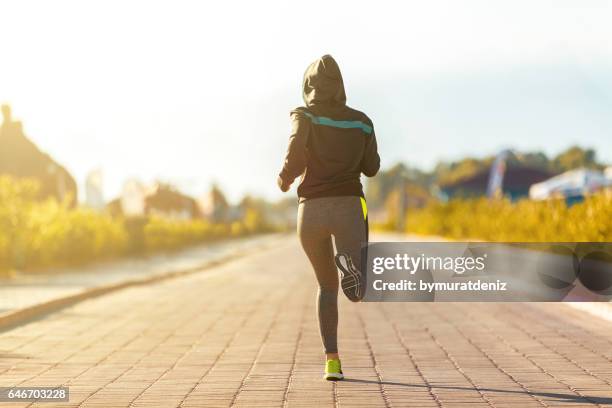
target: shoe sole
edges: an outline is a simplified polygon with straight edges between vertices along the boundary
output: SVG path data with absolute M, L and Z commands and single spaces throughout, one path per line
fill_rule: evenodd
M 350 257 L 344 253 L 340 253 L 335 256 L 335 264 L 342 273 L 341 286 L 344 293 L 351 302 L 358 302 L 362 300 L 362 288 L 361 275 L 356 269 Z M 345 259 L 347 267 L 342 264 L 341 258 Z
M 330 374 L 325 374 L 323 378 L 328 381 L 336 381 L 343 380 L 344 378 L 343 374 L 339 373 L 328 373 Z

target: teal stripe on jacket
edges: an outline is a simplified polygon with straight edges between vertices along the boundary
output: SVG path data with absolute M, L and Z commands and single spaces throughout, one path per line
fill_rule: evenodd
M 319 116 L 315 116 L 307 112 L 304 112 L 311 120 L 315 124 L 339 128 L 348 129 L 360 129 L 367 134 L 371 134 L 373 130 L 372 127 L 360 121 L 339 121 L 326 117 Z

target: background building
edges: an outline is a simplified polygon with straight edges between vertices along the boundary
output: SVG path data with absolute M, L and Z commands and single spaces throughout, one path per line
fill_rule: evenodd
M 32 178 L 40 183 L 39 198 L 44 199 L 51 197 L 58 199 L 59 201 L 68 200 L 69 205 L 75 206 L 77 198 L 77 186 L 73 177 L 65 168 L 55 161 L 47 154 L 43 152 L 31 141 L 24 134 L 22 123 L 13 119 L 10 105 L 2 105 L 2 111 L 3 121 L 0 127 L 0 175 L 8 175 L 18 178 Z

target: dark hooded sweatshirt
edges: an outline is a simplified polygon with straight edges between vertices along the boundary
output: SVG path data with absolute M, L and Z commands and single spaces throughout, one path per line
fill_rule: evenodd
M 304 74 L 303 89 L 303 97 L 306 107 L 299 107 L 291 112 L 292 127 L 287 154 L 280 175 L 283 185 L 288 186 L 299 176 L 303 176 L 297 191 L 300 201 L 312 198 L 335 196 L 364 196 L 360 178 L 361 172 L 370 178 L 379 171 L 380 161 L 372 121 L 363 113 L 347 106 L 344 86 L 340 70 L 335 60 L 330 55 L 325 55 L 311 64 Z

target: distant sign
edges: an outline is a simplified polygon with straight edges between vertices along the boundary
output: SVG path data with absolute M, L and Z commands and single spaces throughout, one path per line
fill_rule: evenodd
M 495 159 L 491 168 L 487 188 L 487 196 L 490 198 L 495 198 L 499 197 L 503 195 L 503 180 L 506 168 L 506 160 L 510 152 L 509 150 L 505 150 L 500 152 Z

